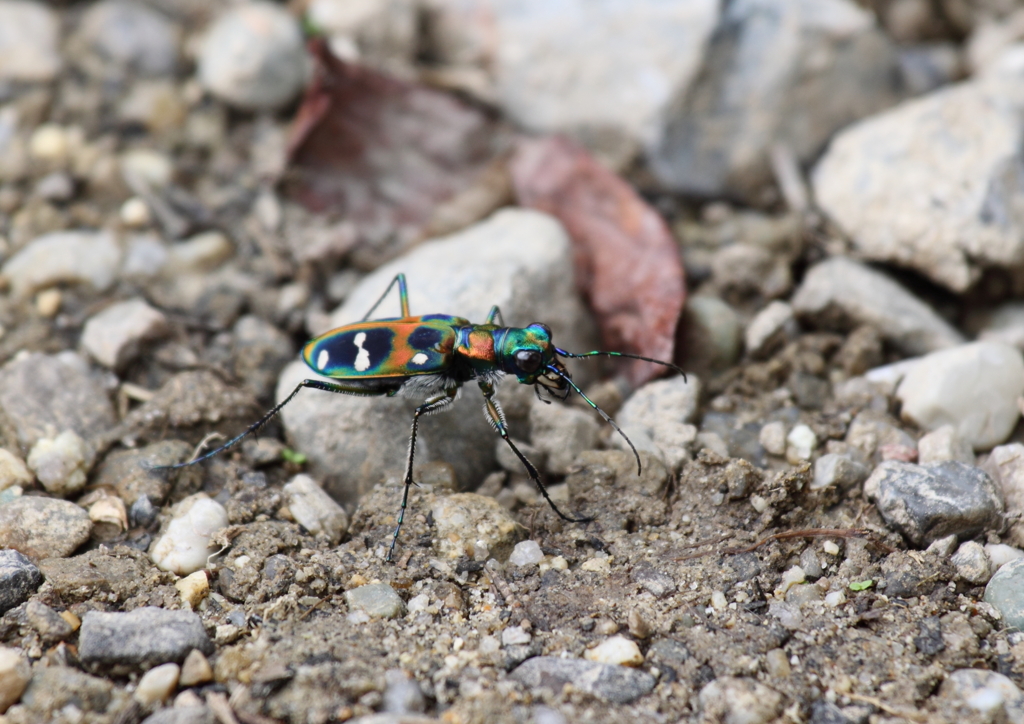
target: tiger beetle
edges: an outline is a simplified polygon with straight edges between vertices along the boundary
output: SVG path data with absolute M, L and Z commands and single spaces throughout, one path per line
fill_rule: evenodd
M 339 327 L 309 341 L 302 350 L 302 359 L 315 373 L 339 381 L 304 379 L 288 396 L 247 429 L 223 445 L 191 461 L 153 469 L 175 469 L 196 464 L 231 448 L 250 434 L 255 434 L 305 387 L 354 396 L 405 396 L 425 400 L 414 411 L 401 507 L 386 559 L 392 562 L 413 482 L 413 466 L 419 417 L 445 410 L 457 399 L 464 384 L 474 380 L 481 390 L 488 422 L 519 459 L 549 505 L 561 519 L 571 522 L 589 522 L 592 518 L 567 516 L 552 500 L 535 467 L 510 439 L 503 410 L 494 395 L 496 386 L 505 374 L 514 375 L 521 384 L 533 385 L 538 398 L 547 403 L 540 389 L 564 401 L 573 390 L 624 438 L 634 454 L 640 472 L 642 463 L 634 445 L 616 423 L 579 389 L 560 358 L 580 359 L 601 356 L 637 359 L 669 367 L 685 375 L 679 366 L 630 353 L 599 351 L 572 353 L 553 346 L 551 328 L 537 322 L 524 328 L 505 327 L 498 305 L 492 307 L 484 324 L 477 325 L 464 318 L 441 314 L 410 316 L 406 278 L 401 272 L 391 281 L 384 293 L 359 322 Z M 397 283 L 402 316 L 370 321 L 370 317 Z

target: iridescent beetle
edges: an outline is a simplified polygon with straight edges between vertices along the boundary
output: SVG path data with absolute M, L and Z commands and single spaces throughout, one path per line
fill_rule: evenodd
M 216 449 L 190 461 L 160 468 L 178 468 L 199 463 L 229 448 L 260 429 L 304 388 L 310 388 L 357 396 L 406 396 L 425 400 L 414 412 L 400 513 L 387 556 L 391 562 L 404 518 L 411 484 L 418 424 L 421 416 L 442 411 L 456 400 L 464 383 L 476 381 L 484 397 L 484 409 L 493 428 L 517 456 L 553 511 L 568 522 L 588 522 L 591 518 L 567 516 L 553 502 L 535 467 L 511 441 L 503 412 L 494 396 L 497 383 L 506 374 L 514 375 L 520 383 L 534 385 L 539 399 L 541 387 L 558 399 L 567 399 L 570 389 L 576 392 L 626 440 L 636 457 L 639 472 L 641 462 L 634 445 L 613 420 L 580 390 L 559 358 L 581 358 L 604 356 L 638 359 L 668 367 L 686 375 L 678 366 L 629 353 L 597 351 L 573 354 L 552 345 L 550 328 L 537 322 L 524 328 L 505 327 L 498 306 L 493 306 L 483 325 L 476 325 L 464 318 L 440 314 L 410 317 L 405 274 L 398 274 L 360 322 L 339 327 L 309 341 L 302 350 L 303 361 L 317 373 L 339 382 L 309 379 L 299 383 L 293 392 L 242 433 Z M 399 290 L 401 317 L 367 321 L 396 283 Z

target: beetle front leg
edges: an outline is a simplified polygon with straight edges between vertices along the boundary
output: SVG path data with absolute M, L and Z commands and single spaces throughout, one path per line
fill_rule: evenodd
M 543 483 L 536 468 L 521 452 L 510 439 L 503 412 L 494 396 L 494 389 L 492 384 L 481 379 L 478 383 L 485 400 L 485 409 L 492 426 L 519 459 L 551 508 L 562 519 L 569 522 L 590 522 L 594 518 L 586 517 L 575 518 L 565 514 L 559 509 L 550 496 L 546 487 Z
M 390 547 L 385 560 L 391 563 L 403 521 L 407 506 L 410 487 L 414 484 L 413 477 L 413 469 L 416 439 L 418 430 L 418 422 L 421 415 L 441 411 L 454 402 L 459 388 L 454 388 L 446 392 L 429 399 L 415 410 L 412 424 L 407 463 L 405 475 L 403 496 L 400 511 Z

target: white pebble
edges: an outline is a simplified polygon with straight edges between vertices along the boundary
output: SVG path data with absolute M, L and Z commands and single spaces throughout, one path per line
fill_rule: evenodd
M 68 132 L 64 127 L 57 124 L 46 123 L 39 126 L 34 130 L 29 140 L 29 151 L 34 158 L 49 162 L 59 162 L 65 159 L 69 154 L 71 143 Z
M 788 460 L 797 462 L 809 460 L 817 446 L 818 442 L 816 435 L 810 427 L 804 424 L 801 424 L 794 427 L 786 437 L 787 446 L 786 455 Z
M 0 646 L 0 715 L 12 705 L 18 701 L 31 679 L 31 670 L 28 660 L 16 649 Z
M 798 585 L 806 582 L 806 572 L 799 566 L 794 566 L 783 573 L 779 588 L 776 592 L 776 595 L 785 595 L 794 585 Z
M 173 517 L 165 533 L 152 547 L 150 555 L 155 564 L 163 570 L 182 575 L 188 575 L 205 567 L 210 556 L 218 551 L 209 544 L 213 534 L 228 525 L 227 513 L 222 505 L 200 493 L 186 498 L 174 508 Z
M 314 535 L 323 534 L 330 540 L 332 545 L 336 545 L 347 530 L 348 520 L 345 510 L 335 501 L 308 475 L 301 474 L 294 477 L 283 489 L 286 497 L 288 507 L 294 519 L 308 531 Z
M 528 644 L 533 640 L 531 634 L 519 626 L 505 628 L 502 632 L 501 638 L 503 646 L 507 646 Z
M 997 569 L 1006 563 L 1024 556 L 1024 551 L 1018 548 L 1003 544 L 986 544 L 984 549 L 992 564 L 993 570 Z
M 717 611 L 722 611 L 726 609 L 729 604 L 725 595 L 721 590 L 712 592 L 710 601 L 711 607 Z
M 846 596 L 842 590 L 829 592 L 824 599 L 825 605 L 831 608 L 838 607 L 846 602 Z
M 526 566 L 540 563 L 543 559 L 544 555 L 538 543 L 532 540 L 518 542 L 514 548 L 509 558 L 509 563 L 519 566 Z
M 410 614 L 415 613 L 423 612 L 427 610 L 430 604 L 430 597 L 424 593 L 411 598 L 407 603 L 407 610 Z
M 52 438 L 42 438 L 33 447 L 28 456 L 27 463 L 45 489 L 54 496 L 63 498 L 78 492 L 84 487 L 87 473 L 91 465 L 92 455 L 85 442 L 77 433 L 71 430 L 67 430 Z
M 141 678 L 133 695 L 134 699 L 144 706 L 148 706 L 168 699 L 177 686 L 181 667 L 174 663 L 167 663 L 155 667 L 146 672 Z
M 159 188 L 166 186 L 172 181 L 174 168 L 172 160 L 165 154 L 149 149 L 132 149 L 121 155 L 119 160 L 122 173 L 128 179 L 137 179 L 143 181 L 150 187 Z
M 82 347 L 99 363 L 111 369 L 120 369 L 137 356 L 144 342 L 162 336 L 167 329 L 167 321 L 164 314 L 151 306 L 140 296 L 110 306 L 89 318 L 84 327 L 81 338 Z
M 175 587 L 179 592 L 183 601 L 190 609 L 195 610 L 210 591 L 209 580 L 205 572 L 201 570 L 190 574 L 175 582 Z
M 830 555 L 834 556 L 839 554 L 840 550 L 838 544 L 831 540 L 827 540 L 823 544 L 822 548 L 824 552 Z
M 620 635 L 616 635 L 606 640 L 594 648 L 586 651 L 583 656 L 589 660 L 601 663 L 612 664 L 635 667 L 641 666 L 644 661 L 643 655 L 636 643 Z
M 761 429 L 759 435 L 759 442 L 764 449 L 770 454 L 780 456 L 784 455 L 786 450 L 786 440 L 787 434 L 785 422 L 779 421 L 774 421 L 765 424 Z
M 1006 344 L 991 342 L 977 342 L 932 353 L 926 356 L 906 374 L 896 391 L 896 397 L 902 402 L 902 417 L 926 430 L 935 430 L 947 424 L 954 426 L 960 438 L 975 449 L 986 449 L 1001 443 L 1009 436 L 1020 416 L 1016 401 L 1024 392 L 1024 361 L 1019 350 Z
M 161 270 L 164 275 L 170 277 L 186 273 L 211 271 L 228 259 L 234 254 L 234 248 L 229 239 L 220 231 L 209 231 L 197 235 L 170 247 L 167 259 Z
M 27 486 L 33 482 L 34 477 L 20 457 L 3 448 L 0 448 L 0 491 L 13 486 Z
M 149 207 L 144 200 L 136 196 L 130 198 L 123 203 L 119 211 L 119 218 L 124 225 L 133 228 L 138 228 L 146 226 L 152 221 L 151 217 Z

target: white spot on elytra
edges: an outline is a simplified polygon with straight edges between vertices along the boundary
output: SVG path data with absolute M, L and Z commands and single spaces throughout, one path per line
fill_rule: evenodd
M 411 364 L 421 365 L 425 363 L 428 359 L 427 354 L 420 352 L 413 356 L 411 360 Z
M 326 368 L 328 364 L 329 360 L 329 354 L 327 350 L 323 348 L 320 352 L 317 358 L 317 369 L 322 370 Z
M 354 364 L 354 368 L 358 371 L 366 371 L 370 366 L 370 359 L 369 352 L 362 347 L 367 335 L 363 331 L 355 336 L 353 341 L 358 351 Z

